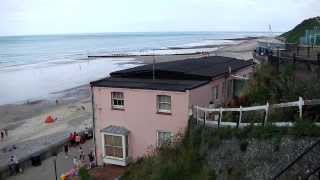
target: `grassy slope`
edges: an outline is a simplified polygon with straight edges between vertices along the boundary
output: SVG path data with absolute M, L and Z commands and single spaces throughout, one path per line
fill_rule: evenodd
M 305 30 L 309 29 L 313 29 L 313 27 L 318 26 L 320 26 L 320 23 L 315 19 L 320 17 L 314 17 L 316 18 L 312 18 L 304 20 L 303 22 L 299 24 L 293 29 L 281 35 L 280 37 L 282 37 L 286 39 L 286 42 L 291 43 L 297 43 L 299 42 L 299 38 L 305 34 Z
M 260 140 L 272 139 L 276 142 L 280 142 L 283 136 L 289 136 L 298 138 L 305 137 L 320 137 L 320 128 L 304 121 L 298 121 L 294 127 L 290 128 L 280 128 L 271 126 L 263 127 L 247 127 L 242 129 L 230 128 L 222 128 L 218 129 L 206 128 L 202 126 L 191 126 L 190 130 L 186 133 L 187 135 L 178 143 L 177 143 L 172 146 L 164 147 L 154 153 L 139 160 L 129 166 L 128 170 L 124 175 L 122 179 L 125 180 L 139 180 L 143 179 L 150 180 L 161 180 L 165 179 L 176 180 L 192 180 L 196 179 L 207 180 L 216 180 L 216 173 L 214 168 L 209 166 L 206 158 L 209 152 L 212 147 L 218 147 L 224 139 L 239 138 L 243 143 L 240 144 L 240 149 L 246 149 L 247 144 L 247 140 L 252 138 Z

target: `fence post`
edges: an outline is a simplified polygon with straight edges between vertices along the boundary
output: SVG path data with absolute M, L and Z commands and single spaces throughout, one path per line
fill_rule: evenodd
M 206 114 L 207 114 L 205 110 L 204 113 L 204 124 L 203 124 L 205 128 L 206 124 Z
M 302 97 L 299 97 L 299 118 L 302 119 L 303 115 L 303 109 L 304 101 Z
M 239 128 L 241 122 L 242 116 L 242 106 L 240 106 L 239 111 L 239 118 L 237 124 L 237 128 Z
M 218 126 L 219 128 L 222 120 L 222 107 L 220 107 L 220 114 L 218 122 Z
M 265 111 L 266 111 L 264 120 L 263 125 L 263 126 L 267 126 L 266 125 L 268 119 L 269 111 L 269 102 L 266 103 L 266 107 Z
M 198 110 L 198 106 L 197 105 L 195 106 L 196 110 L 196 123 L 198 126 L 198 114 L 199 114 Z

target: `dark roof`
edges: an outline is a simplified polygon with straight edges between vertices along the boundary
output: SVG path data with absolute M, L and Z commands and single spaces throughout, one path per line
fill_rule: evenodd
M 142 89 L 158 90 L 171 91 L 181 91 L 181 92 L 199 87 L 200 86 L 206 84 L 210 82 L 209 80 L 202 81 L 196 80 L 183 80 L 161 79 L 154 79 L 156 80 L 149 79 L 145 79 L 125 78 L 119 78 L 109 77 L 111 78 L 107 78 L 90 83 L 97 87 L 108 87 L 121 88 Z
M 209 78 L 210 79 L 221 75 L 228 72 L 230 67 L 233 72 L 248 66 L 252 65 L 254 63 L 251 61 L 246 61 L 232 58 L 216 56 L 210 56 L 210 57 L 194 59 L 189 59 L 170 62 L 157 63 L 155 66 L 156 76 L 160 76 L 157 78 L 164 76 L 166 77 L 168 74 L 172 73 L 174 77 L 180 76 L 185 79 L 189 77 L 193 79 Z M 111 76 L 124 77 L 128 77 L 139 76 L 141 73 L 144 77 L 152 72 L 153 64 L 148 65 L 140 66 L 128 69 L 117 71 L 110 74 Z
M 109 126 L 101 130 L 100 131 L 100 132 L 109 133 L 123 135 L 127 135 L 129 134 L 129 130 L 126 129 L 126 128 L 118 126 L 116 126 L 110 125 L 112 126 Z
M 155 64 L 155 80 L 153 80 L 153 66 L 152 64 L 140 66 L 128 69 L 112 72 L 110 77 L 89 83 L 94 86 L 103 87 L 127 88 L 138 89 L 163 90 L 168 91 L 184 91 L 193 89 L 208 83 L 214 78 L 225 74 L 229 72 L 229 66 L 232 72 L 235 72 L 245 67 L 253 65 L 253 61 L 247 61 L 224 57 L 214 56 L 212 57 L 194 59 L 190 59 L 168 62 L 159 63 Z

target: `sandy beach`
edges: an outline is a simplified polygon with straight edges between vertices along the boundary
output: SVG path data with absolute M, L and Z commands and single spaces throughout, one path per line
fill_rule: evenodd
M 0 124 L 0 128 L 7 128 L 10 135 L 0 142 L 0 150 L 6 147 L 26 141 L 35 140 L 45 136 L 49 136 L 58 133 L 67 133 L 90 127 L 92 122 L 90 89 L 89 85 L 85 85 L 55 93 L 55 98 L 31 101 L 26 102 L 22 104 L 18 104 L 0 105 L 0 115 L 1 119 Z M 237 58 L 245 60 L 252 59 L 252 52 L 255 48 L 259 39 L 243 39 L 238 40 L 238 44 L 226 45 L 213 52 L 210 52 L 210 55 L 224 56 Z M 201 55 L 162 55 L 153 57 L 151 56 L 137 57 L 131 61 L 135 62 L 138 64 L 147 64 L 152 63 L 154 58 L 159 62 L 171 61 L 183 59 L 201 57 Z M 58 120 L 51 124 L 43 123 L 49 114 L 50 115 Z M 127 63 L 120 60 L 119 63 Z
M 43 136 L 47 136 L 51 134 L 65 132 L 71 132 L 83 129 L 86 127 L 91 127 L 91 100 L 89 90 L 89 86 L 81 86 L 64 92 L 55 100 L 41 100 L 30 102 L 23 104 L 13 104 L 0 106 L 0 116 L 1 114 L 0 128 L 8 128 L 8 136 L 2 141 L 0 141 L 0 149 L 11 145 L 25 141 L 39 138 Z M 44 122 L 48 115 L 58 119 L 54 123 L 48 124 Z

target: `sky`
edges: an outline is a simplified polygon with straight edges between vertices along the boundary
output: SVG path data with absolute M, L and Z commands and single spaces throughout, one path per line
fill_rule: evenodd
M 0 36 L 13 35 L 56 34 L 113 32 L 157 32 L 180 31 L 268 31 L 268 25 L 270 24 L 274 32 L 286 32 L 304 19 L 320 15 L 320 0 L 0 0 Z

